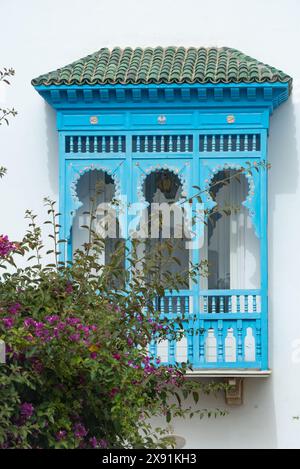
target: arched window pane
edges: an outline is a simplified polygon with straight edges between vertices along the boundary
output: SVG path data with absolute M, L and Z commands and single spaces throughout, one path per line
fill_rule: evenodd
M 180 275 L 178 288 L 188 288 L 189 277 L 188 272 L 190 265 L 190 257 L 189 250 L 187 245 L 188 239 L 185 234 L 183 211 L 181 207 L 177 204 L 182 197 L 182 183 L 177 174 L 167 169 L 160 169 L 149 174 L 145 179 L 143 190 L 145 198 L 148 204 L 149 237 L 144 244 L 148 253 L 157 252 L 158 245 L 165 246 L 167 242 L 172 248 L 172 257 L 176 258 L 177 262 L 171 259 L 167 264 L 165 260 L 161 260 L 161 265 L 158 266 L 160 274 L 163 278 L 164 273 L 169 272 Z M 158 217 L 154 214 L 157 209 L 158 205 L 168 207 L 165 213 L 162 209 L 158 222 Z M 154 228 L 154 223 L 159 223 L 159 229 Z M 169 257 L 165 248 L 166 259 Z
M 101 170 L 90 170 L 82 175 L 78 182 L 76 187 L 77 195 L 82 205 L 77 211 L 73 221 L 72 230 L 72 241 L 73 253 L 78 249 L 82 249 L 85 243 L 89 242 L 89 231 L 85 226 L 90 226 L 91 220 L 90 215 L 92 211 L 96 219 L 92 223 L 92 228 L 99 237 L 103 239 L 104 248 L 100 255 L 99 264 L 108 264 L 111 260 L 112 255 L 119 246 L 125 244 L 120 231 L 119 223 L 116 215 L 116 211 L 112 205 L 115 195 L 115 184 L 113 178 L 108 174 Z M 123 254 L 120 259 L 120 267 L 124 267 L 125 263 L 125 252 L 123 249 Z
M 247 199 L 249 188 L 247 178 L 242 174 L 238 174 L 236 170 L 225 170 L 216 174 L 211 183 L 210 194 L 217 204 L 209 216 L 205 232 L 205 243 L 201 258 L 208 260 L 208 277 L 203 279 L 202 283 L 204 288 L 213 289 L 253 289 L 260 288 L 260 242 L 255 234 L 251 218 L 248 210 L 242 203 Z

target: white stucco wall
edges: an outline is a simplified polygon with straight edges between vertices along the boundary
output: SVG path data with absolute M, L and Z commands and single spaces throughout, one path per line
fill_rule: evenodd
M 300 234 L 300 165 L 299 156 L 300 134 L 300 62 L 298 58 L 300 9 L 300 0 L 234 0 L 206 2 L 202 0 L 109 0 L 89 0 L 85 2 L 77 0 L 0 0 L 1 33 L 0 66 L 13 66 L 16 70 L 16 76 L 12 81 L 13 85 L 0 93 L 0 106 L 15 106 L 19 113 L 9 126 L 0 128 L 0 163 L 8 168 L 8 175 L 0 183 L 1 233 L 7 233 L 11 239 L 18 239 L 25 230 L 24 211 L 29 207 L 44 219 L 43 196 L 57 198 L 58 164 L 54 111 L 48 107 L 30 85 L 31 78 L 77 59 L 104 46 L 184 45 L 227 46 L 237 48 L 292 75 L 295 80 L 295 90 L 292 98 L 274 113 L 271 125 L 269 157 L 271 161 L 270 182 L 269 246 L 270 256 L 270 350 L 273 375 L 270 379 L 248 379 L 245 383 L 245 403 L 242 407 L 231 409 L 228 417 L 216 420 L 177 422 L 175 432 L 186 437 L 190 448 L 300 448 L 300 421 L 293 417 L 300 415 L 300 352 L 298 356 L 299 364 L 292 360 L 293 343 L 298 340 L 300 345 L 300 283 L 299 276 L 300 254 L 299 244 Z M 224 407 L 224 401 L 210 398 L 202 400 L 202 406 Z

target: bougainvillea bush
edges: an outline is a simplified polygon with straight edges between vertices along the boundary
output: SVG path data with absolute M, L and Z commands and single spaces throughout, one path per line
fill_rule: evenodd
M 45 263 L 40 229 L 36 224 L 35 217 L 28 211 L 29 229 L 21 243 L 12 243 L 4 234 L 0 238 L 0 264 L 3 269 L 0 284 L 0 338 L 6 342 L 6 364 L 0 364 L 0 447 L 5 448 L 148 448 L 169 445 L 171 441 L 160 439 L 164 430 L 152 428 L 148 421 L 151 417 L 164 415 L 168 423 L 172 417 L 186 416 L 192 413 L 201 417 L 211 412 L 201 409 L 192 411 L 185 403 L 189 395 L 198 403 L 200 385 L 185 379 L 186 370 L 183 366 L 166 367 L 151 359 L 147 349 L 150 337 L 154 334 L 161 339 L 178 334 L 179 325 L 166 323 L 154 309 L 154 298 L 163 294 L 164 287 L 173 288 L 178 284 L 178 275 L 165 275 L 165 286 L 155 269 L 158 259 L 143 259 L 143 279 L 139 278 L 141 269 L 137 269 L 134 254 L 128 260 L 131 267 L 124 273 L 119 261 L 124 252 L 124 247 L 117 248 L 109 264 L 104 266 L 97 261 L 104 241 L 90 235 L 90 242 L 74 255 L 74 261 L 66 265 L 59 261 L 59 250 L 65 246 L 58 238 L 58 227 L 54 204 L 47 200 L 48 210 L 54 230 L 50 236 L 55 247 L 44 255 L 51 260 Z M 209 392 L 212 388 L 205 386 L 202 391 Z M 18 266 L 21 257 L 23 267 Z M 118 290 L 114 287 L 118 278 Z M 213 411 L 213 415 L 221 412 Z

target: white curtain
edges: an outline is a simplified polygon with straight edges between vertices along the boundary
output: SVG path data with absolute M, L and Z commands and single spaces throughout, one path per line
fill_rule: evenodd
M 260 249 L 259 240 L 255 235 L 249 211 L 241 204 L 246 200 L 249 189 L 247 179 L 242 175 L 238 179 L 234 177 L 234 170 L 224 172 L 220 172 L 212 183 L 225 178 L 230 178 L 229 184 L 220 184 L 214 186 L 215 200 L 217 204 L 217 212 L 212 215 L 205 230 L 205 243 L 202 252 L 202 259 L 207 259 L 208 263 L 209 277 L 202 280 L 202 287 L 212 289 L 252 289 L 259 288 L 260 284 L 260 267 L 259 263 L 260 255 Z M 230 211 L 226 214 L 224 211 Z
M 145 197 L 149 205 L 148 215 L 151 216 L 151 203 L 160 204 L 164 203 L 171 206 L 180 200 L 182 192 L 182 185 L 180 179 L 171 170 L 158 170 L 148 175 L 145 181 L 144 188 Z M 182 224 L 179 231 L 182 235 L 182 237 L 174 237 L 174 233 L 176 233 L 176 229 L 174 221 L 174 214 L 171 210 L 170 219 L 170 226 L 166 226 L 166 220 L 163 221 L 166 232 L 170 232 L 171 238 L 167 240 L 161 237 L 162 233 L 160 231 L 160 237 L 147 242 L 149 250 L 154 249 L 157 243 L 164 243 L 164 241 L 172 242 L 173 248 L 172 256 L 176 257 L 179 261 L 179 265 L 174 261 L 168 264 L 167 268 L 162 265 L 162 271 L 167 270 L 173 273 L 180 273 L 187 272 L 189 268 L 190 252 L 186 245 L 188 240 L 183 236 Z M 183 288 L 187 288 L 185 285 Z
M 115 187 L 112 178 L 103 171 L 96 170 L 92 170 L 82 175 L 77 184 L 77 195 L 82 204 L 82 205 L 77 211 L 73 221 L 72 230 L 72 240 L 73 252 L 81 248 L 84 243 L 88 242 L 88 229 L 81 227 L 85 225 L 89 226 L 90 218 L 87 212 L 89 212 L 91 208 L 91 197 L 96 197 L 96 203 L 95 212 L 101 203 L 108 203 L 112 201 L 115 193 Z M 99 262 L 104 265 L 113 250 L 113 245 L 117 240 L 108 238 L 106 241 L 106 245 L 100 256 Z M 101 223 L 97 223 L 97 228 L 101 230 Z M 97 233 L 101 236 L 101 232 Z

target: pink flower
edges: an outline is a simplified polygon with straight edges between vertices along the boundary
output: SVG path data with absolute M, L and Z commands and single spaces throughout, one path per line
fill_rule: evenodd
M 33 366 L 34 371 L 36 371 L 36 373 L 41 374 L 43 372 L 44 368 L 43 364 L 42 363 L 39 359 L 35 358 L 34 357 L 32 364 L 32 368 Z
M 78 342 L 80 339 L 80 334 L 78 333 L 74 333 L 69 336 L 70 341 L 74 342 Z
M 26 419 L 28 419 L 32 416 L 34 412 L 34 408 L 32 404 L 26 402 L 20 405 L 20 412 L 22 417 Z
M 52 324 L 58 321 L 59 320 L 59 316 L 57 315 L 50 315 L 52 316 L 48 316 L 44 319 L 51 324 Z
M 61 441 L 61 440 L 65 439 L 65 438 L 67 434 L 68 433 L 64 430 L 61 430 L 57 432 L 55 436 L 56 436 L 57 441 Z
M 65 329 L 66 325 L 64 322 L 60 321 L 57 325 L 57 329 L 60 331 L 63 331 L 61 330 Z
M 133 345 L 133 340 L 129 337 L 128 336 L 127 343 L 130 347 L 131 346 Z
M 73 291 L 73 287 L 71 283 L 69 283 L 71 282 L 67 283 L 65 290 L 65 291 L 67 294 L 71 294 Z
M 121 359 L 121 355 L 119 353 L 115 353 L 114 355 L 113 353 L 113 357 L 114 359 L 119 361 Z
M 88 432 L 84 426 L 84 425 L 80 423 L 76 423 L 74 426 L 74 433 L 75 437 L 80 439 L 84 438 L 87 434 Z
M 29 327 L 34 325 L 35 323 L 35 321 L 31 318 L 26 318 L 23 322 L 24 327 L 29 328 Z
M 14 319 L 10 317 L 8 318 L 4 318 L 2 319 L 4 326 L 8 329 L 12 328 L 14 324 Z
M 105 449 L 103 448 L 108 448 L 108 444 L 107 440 L 103 439 L 100 439 L 98 443 L 99 443 L 99 447 Z
M 4 257 L 8 256 L 11 252 L 15 251 L 16 247 L 13 243 L 9 241 L 8 237 L 3 235 L 0 235 L 0 257 L 4 258 Z
M 75 325 L 81 323 L 81 320 L 79 318 L 71 317 L 67 319 L 67 323 L 70 325 Z
M 117 393 L 118 395 L 119 389 L 117 388 L 112 388 L 112 389 L 109 394 L 111 398 L 112 397 L 113 398 Z
M 90 437 L 89 442 L 94 449 L 98 447 L 98 442 L 95 436 L 91 438 Z
M 21 307 L 22 306 L 18 303 L 16 303 L 14 304 L 10 306 L 9 305 L 8 311 L 11 315 L 15 315 L 20 311 Z

